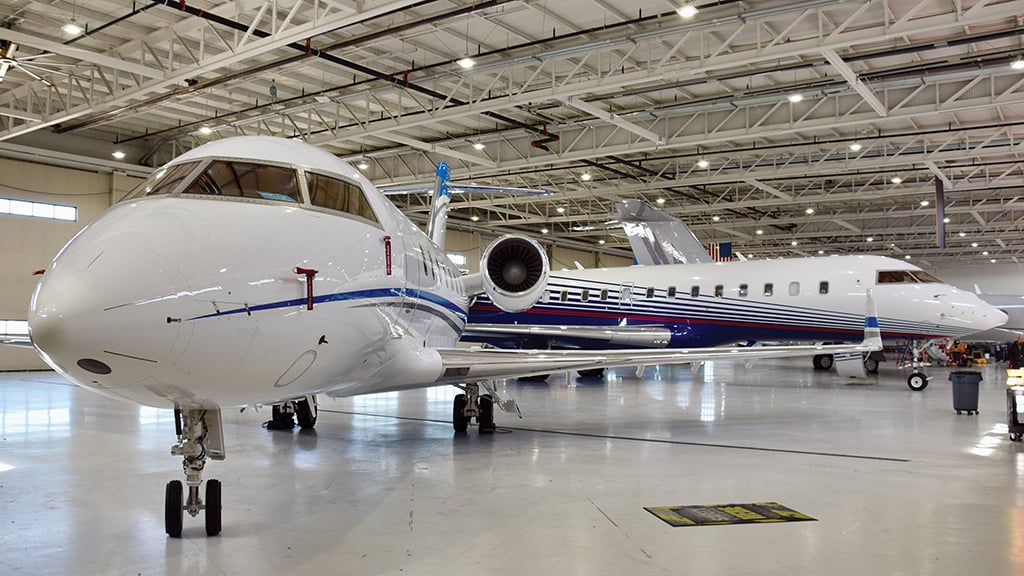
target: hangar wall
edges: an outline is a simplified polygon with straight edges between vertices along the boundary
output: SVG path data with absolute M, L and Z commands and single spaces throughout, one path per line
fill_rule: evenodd
M 1014 263 L 986 263 L 982 264 L 935 268 L 929 271 L 934 273 L 937 277 L 961 289 L 974 292 L 976 284 L 984 294 L 1024 294 L 1024 267 Z

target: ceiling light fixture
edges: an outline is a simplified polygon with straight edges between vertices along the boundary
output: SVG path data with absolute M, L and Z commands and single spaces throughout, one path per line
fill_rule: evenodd
M 607 242 L 603 239 L 599 239 L 598 242 L 598 244 L 602 245 L 606 243 Z
M 665 199 L 663 198 L 657 198 L 656 203 L 660 205 L 662 205 L 665 203 Z
M 862 145 L 858 142 L 854 142 L 849 145 L 849 149 L 852 151 L 856 152 L 861 150 L 862 149 Z
M 564 213 L 565 212 L 565 208 L 561 206 L 560 206 L 556 208 L 556 211 L 560 214 Z
M 480 220 L 479 216 L 474 214 L 470 216 L 470 220 L 474 222 L 476 222 Z
M 911 255 L 908 254 L 904 256 L 904 259 L 908 260 L 911 259 Z
M 66 33 L 70 35 L 75 36 L 81 34 L 84 30 L 81 26 L 77 25 L 74 17 L 72 17 L 69 22 L 63 25 L 61 29 Z
M 786 96 L 790 103 L 797 103 L 801 102 L 804 98 L 802 94 L 796 93 Z
M 763 235 L 763 229 L 756 229 L 755 232 L 758 235 Z
M 962 231 L 957 234 L 961 237 L 965 237 L 966 236 L 966 232 L 965 232 Z
M 581 179 L 584 181 L 590 181 L 592 177 L 590 173 L 589 172 L 585 172 L 581 175 Z
M 873 242 L 874 240 L 874 238 L 870 236 L 865 238 L 866 242 Z
M 720 221 L 721 217 L 717 215 L 715 215 L 711 217 L 714 222 L 716 222 Z
M 487 146 L 481 142 L 477 142 L 473 144 L 473 148 L 477 150 L 481 150 L 485 148 Z
M 798 245 L 798 241 L 796 240 L 792 240 L 791 243 L 792 246 L 796 246 Z
M 1024 70 L 1024 56 L 1019 56 L 1018 58 L 1010 63 L 1010 67 L 1014 70 Z
M 116 159 L 120 160 L 125 158 L 126 157 L 126 153 L 119 149 L 112 152 L 112 156 Z
M 703 158 L 700 158 L 697 162 L 697 166 L 700 168 L 707 168 L 709 165 L 709 161 Z
M 683 18 L 688 19 L 692 18 L 698 13 L 698 9 L 694 5 L 690 3 L 686 3 L 677 9 L 677 13 Z
M 923 200 L 921 201 L 920 202 L 920 206 L 925 207 L 926 207 L 931 203 L 927 200 Z
M 541 230 L 542 234 L 547 234 L 549 233 L 549 229 L 547 228 L 542 228 Z
M 978 242 L 972 242 L 971 245 L 971 247 L 978 247 Z
M 357 164 L 357 168 L 361 170 L 366 170 L 369 166 L 369 164 L 364 160 L 359 160 L 361 161 Z
M 996 263 L 997 261 L 997 260 L 993 258 L 994 259 L 990 259 L 991 264 L 992 263 Z
M 824 250 L 819 250 L 816 252 L 820 255 L 823 255 L 824 254 Z
M 987 251 L 983 251 L 982 254 L 983 256 L 987 256 L 989 255 L 989 251 L 985 250 Z
M 946 224 L 950 223 L 950 218 L 946 217 L 944 218 L 943 219 L 943 223 L 947 223 Z
M 456 61 L 459 66 L 464 69 L 469 69 L 473 67 L 476 62 L 471 57 L 466 56 Z
M 199 132 L 204 135 L 208 135 L 212 133 L 214 131 L 208 126 L 203 125 L 205 126 L 200 127 Z
M 805 209 L 805 214 L 810 215 L 814 214 L 815 210 L 813 207 L 808 207 L 810 208 Z
M 889 181 L 893 184 L 899 185 L 898 184 L 902 183 L 902 178 L 898 176 L 893 176 Z

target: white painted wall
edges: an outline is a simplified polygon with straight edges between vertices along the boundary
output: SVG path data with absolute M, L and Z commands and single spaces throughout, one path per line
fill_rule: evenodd
M 25 320 L 29 301 L 38 279 L 32 272 L 47 268 L 53 256 L 79 230 L 97 217 L 111 205 L 112 195 L 119 199 L 140 180 L 133 178 L 109 174 L 101 174 L 4 159 L 0 159 L 0 197 L 76 206 L 78 210 L 78 221 L 70 222 L 22 216 L 0 215 L 0 320 Z M 0 346 L 0 370 L 42 369 L 46 367 L 34 351 Z
M 939 278 L 959 288 L 973 292 L 976 284 L 983 293 L 996 294 L 1024 294 L 1024 266 L 1013 263 L 992 263 L 977 264 L 931 269 L 927 270 Z

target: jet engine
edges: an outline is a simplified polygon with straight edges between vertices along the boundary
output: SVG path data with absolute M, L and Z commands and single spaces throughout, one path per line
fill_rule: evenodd
M 486 249 L 482 255 L 480 267 L 484 292 L 498 308 L 506 312 L 518 312 L 528 309 L 540 299 L 546 288 L 549 275 L 549 263 L 544 249 L 534 240 L 521 236 L 505 235 L 492 242 Z

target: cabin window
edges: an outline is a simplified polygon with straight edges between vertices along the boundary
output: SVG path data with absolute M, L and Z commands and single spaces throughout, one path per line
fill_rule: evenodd
M 238 198 L 258 199 L 282 202 L 297 203 L 301 201 L 295 170 L 291 168 L 243 162 L 232 162 L 220 160 L 211 162 L 201 174 L 184 190 L 184 194 L 194 194 Z
M 773 283 L 765 283 L 763 292 L 764 296 L 765 296 L 769 297 L 773 295 Z
M 362 188 L 355 183 L 310 172 L 307 172 L 306 177 L 310 201 L 312 205 L 357 216 L 375 223 L 379 222 L 372 209 L 368 203 Z
M 827 281 L 823 281 L 819 282 L 819 294 L 823 295 L 827 295 L 829 292 L 829 282 Z
M 589 300 L 590 291 L 588 289 L 584 289 L 581 293 L 581 301 L 584 302 L 588 302 Z
M 790 282 L 788 291 L 790 296 L 798 296 L 800 293 L 800 283 L 795 281 L 794 282 Z
M 563 302 L 567 302 L 568 298 L 568 291 L 563 289 L 560 293 L 560 301 Z
M 127 195 L 124 199 L 132 199 L 143 196 L 167 194 L 173 191 L 192 171 L 199 163 L 195 161 L 171 166 L 158 170 L 153 173 Z
M 715 285 L 714 290 L 714 297 L 719 298 L 723 297 L 724 291 L 724 286 L 722 285 Z
M 676 291 L 677 291 L 675 286 L 669 286 L 667 290 L 667 298 L 672 299 L 676 297 Z
M 691 287 L 690 292 L 691 297 L 699 297 L 700 293 L 700 287 L 697 285 L 695 285 Z
M 748 285 L 746 284 L 740 284 L 739 287 L 739 296 L 742 297 L 747 297 L 748 295 Z
M 608 289 L 602 289 L 600 292 L 600 300 L 604 301 L 608 299 L 608 295 L 609 293 Z
M 653 287 L 647 287 L 646 292 L 646 298 L 650 299 L 654 297 L 655 292 L 655 288 Z

